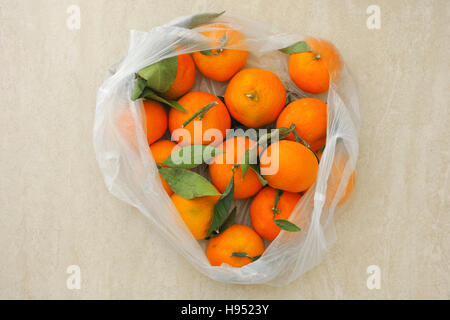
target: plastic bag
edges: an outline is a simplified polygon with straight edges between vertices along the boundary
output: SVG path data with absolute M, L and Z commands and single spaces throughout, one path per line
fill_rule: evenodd
M 324 255 L 336 239 L 333 220 L 334 212 L 356 165 L 360 124 L 357 90 L 344 65 L 337 83 L 332 83 L 325 99 L 328 105 L 328 121 L 326 146 L 320 164 L 316 182 L 303 196 L 289 218 L 295 224 L 302 222 L 303 231 L 294 233 L 282 231 L 274 241 L 266 244 L 266 251 L 258 260 L 241 268 L 233 268 L 227 265 L 216 267 L 211 266 L 205 254 L 206 240 L 198 241 L 192 236 L 163 188 L 158 175 L 158 170 L 151 154 L 141 122 L 142 116 L 142 101 L 130 101 L 135 75 L 142 68 L 174 55 L 209 49 L 213 49 L 199 32 L 207 30 L 201 23 L 206 22 L 213 14 L 203 14 L 179 18 L 166 25 L 154 28 L 148 32 L 131 31 L 128 54 L 117 66 L 114 74 L 105 81 L 98 91 L 94 129 L 94 146 L 97 159 L 107 187 L 112 194 L 140 210 L 190 263 L 201 272 L 213 279 L 227 283 L 285 285 L 320 263 Z M 246 67 L 258 67 L 270 70 L 277 74 L 289 92 L 298 98 L 310 96 L 298 89 L 288 76 L 288 56 L 278 51 L 304 39 L 301 35 L 280 32 L 268 25 L 243 18 L 224 15 L 212 21 L 228 24 L 245 35 L 245 49 L 250 52 Z M 121 136 L 114 120 L 118 111 L 129 106 L 130 105 L 137 128 L 136 148 L 132 148 Z M 193 90 L 207 91 L 217 96 L 223 96 L 227 85 L 206 78 L 198 72 Z M 236 223 L 251 225 L 248 211 L 251 200 L 235 200 L 238 207 Z M 328 185 L 333 181 L 336 190 L 329 192 Z M 340 171 L 336 173 L 335 167 L 339 167 Z

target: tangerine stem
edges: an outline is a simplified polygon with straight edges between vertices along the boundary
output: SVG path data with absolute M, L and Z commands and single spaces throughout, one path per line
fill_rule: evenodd
M 283 192 L 282 190 L 277 189 L 276 192 L 274 206 L 272 209 L 273 215 L 273 220 L 275 220 L 275 216 L 281 212 L 281 210 L 277 208 L 278 203 Z
M 256 91 L 254 91 L 252 92 L 244 95 L 247 97 L 256 102 L 260 101 L 259 100 L 259 97 Z

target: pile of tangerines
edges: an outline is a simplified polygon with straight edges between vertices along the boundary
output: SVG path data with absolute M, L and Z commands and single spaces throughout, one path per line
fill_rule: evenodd
M 263 254 L 265 247 L 263 239 L 273 241 L 281 231 L 298 232 L 302 227 L 289 222 L 289 217 L 304 193 L 315 183 L 320 159 L 326 143 L 327 121 L 327 104 L 318 98 L 304 98 L 287 102 L 287 94 L 284 84 L 274 72 L 259 68 L 245 68 L 249 52 L 238 49 L 228 49 L 245 41 L 242 33 L 225 24 L 209 24 L 204 36 L 211 40 L 212 46 L 218 43 L 223 44 L 219 48 L 175 56 L 161 61 L 140 71 L 136 76 L 132 100 L 143 99 L 143 126 L 152 155 L 159 169 L 162 184 L 189 230 L 195 238 L 209 240 L 206 254 L 212 266 L 220 266 L 223 262 L 234 267 L 241 267 L 254 261 Z M 327 91 L 331 82 L 338 81 L 341 65 L 340 55 L 333 45 L 323 40 L 310 38 L 280 51 L 286 54 L 290 78 L 302 91 L 313 94 L 319 94 Z M 192 170 L 201 164 L 195 163 L 175 164 L 172 157 L 175 153 L 179 155 L 193 150 L 210 151 L 210 160 L 202 165 L 208 166 L 208 174 L 206 178 Z M 204 91 L 191 91 L 196 77 L 196 68 L 204 77 L 221 82 L 228 82 L 223 98 Z M 136 147 L 136 128 L 130 106 L 119 113 L 117 123 L 120 132 L 130 145 Z M 276 128 L 279 136 L 275 142 L 271 140 L 270 134 L 260 138 L 266 143 L 243 136 L 227 136 L 227 130 L 237 126 L 244 128 Z M 251 227 L 234 223 L 236 209 L 231 208 L 234 199 L 244 199 L 253 197 L 250 208 Z M 334 182 L 329 181 L 326 200 L 333 199 L 340 181 L 345 163 L 335 162 L 333 169 Z M 339 203 L 343 203 L 353 190 L 354 173 Z M 221 132 L 222 136 L 195 133 L 200 121 L 202 133 L 212 129 Z M 276 161 L 276 172 L 264 175 L 264 170 L 273 165 Z M 252 157 L 251 150 L 255 153 L 256 162 L 251 164 L 247 161 Z M 171 135 L 170 139 L 163 139 L 168 129 Z M 181 128 L 188 134 L 176 134 Z

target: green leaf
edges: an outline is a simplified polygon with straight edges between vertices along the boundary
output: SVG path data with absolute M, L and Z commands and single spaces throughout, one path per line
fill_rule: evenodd
M 213 158 L 217 155 L 223 153 L 224 151 L 213 147 L 208 145 L 189 145 L 177 150 L 170 155 L 163 163 L 163 165 L 173 168 L 180 168 L 191 169 L 195 168 L 201 164 L 207 162 Z M 187 160 L 180 163 L 176 160 Z
M 143 98 L 157 101 L 167 105 L 176 109 L 183 112 L 187 113 L 187 110 L 178 103 L 177 101 L 168 99 L 161 97 L 152 90 L 151 89 L 147 87 L 144 91 L 141 96 Z
M 198 197 L 209 196 L 213 196 L 220 195 L 215 188 L 207 179 L 200 175 L 196 173 L 186 169 L 180 168 L 168 168 L 160 167 L 159 171 L 164 179 L 175 193 L 186 199 L 192 199 Z
M 231 257 L 246 257 L 252 260 L 253 262 L 257 260 L 262 256 L 260 255 L 254 257 L 250 257 L 247 253 L 243 252 L 235 252 L 233 253 L 232 253 Z
M 222 233 L 228 228 L 233 225 L 236 217 L 237 208 L 235 207 L 228 216 L 221 226 L 219 227 L 218 231 L 211 231 L 213 232 L 204 239 L 208 240 Z
M 248 254 L 244 252 L 236 252 L 232 253 L 231 257 L 248 257 Z
M 290 54 L 302 52 L 311 52 L 312 50 L 309 46 L 305 41 L 300 41 L 290 46 L 279 50 L 280 51 L 287 54 Z
M 244 179 L 247 172 L 250 167 L 251 164 L 256 164 L 258 156 L 257 152 L 258 148 L 258 144 L 255 145 L 255 146 L 246 150 L 243 157 L 242 162 L 240 165 L 242 172 L 242 180 Z
M 218 105 L 218 102 L 214 102 L 202 108 L 191 117 L 184 123 L 183 122 L 182 128 L 186 127 L 188 124 L 196 118 L 198 117 L 200 121 L 202 119 L 206 113 L 207 112 L 213 107 Z
M 178 57 L 174 56 L 160 61 L 140 70 L 138 73 L 139 76 L 147 81 L 148 87 L 149 87 L 157 92 L 162 93 L 166 92 L 170 87 L 176 78 L 178 65 Z
M 136 101 L 137 99 L 141 98 L 141 94 L 142 95 L 147 84 L 146 80 L 142 79 L 143 78 L 138 77 L 135 82 L 135 84 L 131 95 L 131 99 L 132 101 Z
M 287 138 L 287 137 L 290 133 L 295 131 L 295 125 L 293 124 L 288 128 L 283 127 L 279 128 L 279 140 L 283 140 L 283 139 Z
M 219 13 L 206 13 L 200 14 L 193 16 L 191 21 L 187 26 L 187 28 L 193 28 L 199 25 L 207 23 L 216 18 L 224 14 L 226 12 L 224 11 L 223 11 Z
M 300 228 L 294 224 L 289 221 L 281 219 L 278 219 L 274 221 L 278 227 L 286 231 L 293 232 L 297 232 L 301 231 L 301 228 Z
M 268 182 L 267 180 L 263 178 L 258 169 L 258 166 L 254 164 L 251 164 L 250 167 L 257 175 L 258 178 L 263 186 L 265 186 L 269 183 Z
M 218 55 L 220 53 L 215 53 L 210 50 L 203 50 L 199 52 L 202 54 L 208 56 Z
M 233 166 L 233 174 L 231 179 L 225 191 L 219 200 L 216 204 L 214 208 L 214 213 L 212 221 L 209 229 L 207 235 L 208 238 L 213 232 L 218 233 L 220 232 L 220 228 L 224 223 L 228 215 L 228 213 L 231 207 L 234 196 L 234 181 L 235 169 Z
M 221 226 L 219 232 L 219 234 L 226 230 L 229 227 L 234 224 L 234 223 L 236 216 L 237 208 L 235 207 L 231 212 L 228 217 Z
M 293 123 L 289 128 L 281 127 L 276 130 L 273 130 L 269 133 L 264 134 L 266 135 L 261 136 L 258 142 L 259 145 L 267 145 L 270 140 L 278 134 L 278 140 L 282 140 L 286 138 L 291 132 L 295 131 L 295 126 Z

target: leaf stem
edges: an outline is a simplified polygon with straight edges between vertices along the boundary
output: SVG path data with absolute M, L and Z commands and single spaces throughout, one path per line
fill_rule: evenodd
M 281 211 L 279 208 L 277 208 L 278 203 L 283 192 L 282 190 L 278 189 L 276 189 L 276 192 L 274 206 L 272 209 L 273 215 L 273 220 L 275 220 L 276 215 L 282 212 Z
M 311 148 L 309 144 L 303 139 L 300 137 L 296 130 L 293 131 L 293 132 L 296 138 L 296 141 L 303 144 L 303 145 L 309 149 Z
M 262 256 L 260 255 L 254 257 L 250 257 L 248 254 L 249 253 L 243 252 L 235 252 L 233 253 L 232 253 L 231 257 L 246 257 L 252 260 L 253 262 L 257 260 Z
M 325 149 L 326 145 L 323 146 L 323 147 L 316 152 L 317 153 L 323 152 Z
M 184 123 L 183 122 L 182 128 L 184 128 L 192 121 L 196 118 L 198 117 L 200 121 L 201 120 L 202 120 L 206 113 L 213 107 L 219 104 L 217 103 L 219 102 L 214 102 L 202 108 L 191 117 Z
M 306 147 L 313 153 L 316 158 L 317 162 L 320 163 L 320 159 L 318 158 L 317 153 L 313 150 L 312 150 L 310 145 L 304 140 L 300 137 L 298 133 L 294 130 L 293 132 L 296 138 L 296 141 L 303 144 Z

